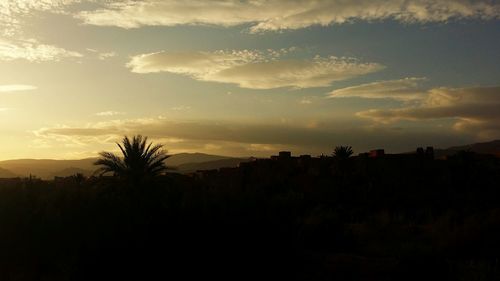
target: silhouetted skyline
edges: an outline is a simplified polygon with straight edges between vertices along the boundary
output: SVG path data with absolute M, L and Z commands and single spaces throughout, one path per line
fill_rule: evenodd
M 4 280 L 164 280 L 177 279 L 257 280 L 266 277 L 277 280 L 444 280 L 498 280 L 500 269 L 499 259 L 500 211 L 499 201 L 500 157 L 461 150 L 445 157 L 438 157 L 432 147 L 420 147 L 407 154 L 387 154 L 382 148 L 353 156 L 350 146 L 336 146 L 329 155 L 314 157 L 282 151 L 270 158 L 252 159 L 235 167 L 204 170 L 184 174 L 168 172 L 169 161 L 159 145 L 142 136 L 127 136 L 120 143 L 123 159 L 108 153 L 102 153 L 94 168 L 102 168 L 93 176 L 78 174 L 45 180 L 33 175 L 28 177 L 0 178 L 0 274 Z M 471 147 L 478 151 L 492 144 Z

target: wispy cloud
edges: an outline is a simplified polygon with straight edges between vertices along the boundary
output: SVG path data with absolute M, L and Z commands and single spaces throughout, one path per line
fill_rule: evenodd
M 17 84 L 13 84 L 11 85 L 0 85 L 0 92 L 10 92 L 25 91 L 34 90 L 38 88 L 36 86 L 28 85 Z
M 98 50 L 90 48 L 87 48 L 86 51 L 91 53 L 94 55 L 96 55 L 99 60 L 106 60 L 110 58 L 112 58 L 118 56 L 118 53 L 113 51 L 105 52 L 101 52 Z
M 304 97 L 299 101 L 300 104 L 305 105 L 309 105 L 313 103 L 311 99 Z
M 6 85 L 0 85 L 0 93 L 9 93 L 25 91 L 30 91 L 35 90 L 38 88 L 36 86 L 19 84 L 10 84 Z M 2 107 L 0 108 L 0 112 L 6 112 L 4 111 L 12 110 L 12 108 L 8 108 Z
M 190 106 L 180 105 L 182 106 L 176 106 L 171 108 L 171 110 L 176 111 L 188 111 L 192 109 L 192 107 Z
M 236 155 L 268 155 L 284 149 L 291 150 L 297 153 L 330 153 L 333 147 L 340 144 L 350 144 L 360 151 L 384 145 L 403 151 L 423 143 L 438 143 L 444 130 L 438 132 L 426 131 L 416 131 L 412 132 L 387 128 L 379 128 L 375 130 L 361 126 L 353 126 L 353 122 L 341 123 L 333 121 L 319 120 L 311 123 L 310 120 L 296 120 L 284 123 L 272 122 L 239 123 L 228 121 L 209 121 L 205 120 L 191 121 L 172 121 L 162 117 L 151 118 L 129 119 L 91 123 L 81 126 L 68 126 L 64 125 L 42 128 L 34 132 L 37 142 L 46 146 L 77 148 L 83 150 L 102 148 L 115 148 L 115 142 L 120 140 L 124 135 L 142 134 L 150 137 L 156 141 L 165 143 L 170 152 L 200 152 Z M 447 131 L 448 141 L 456 136 Z
M 268 89 L 284 87 L 300 88 L 325 87 L 336 81 L 344 80 L 381 70 L 385 67 L 377 63 L 363 63 L 353 58 L 325 57 L 317 56 L 311 59 L 291 59 L 282 58 L 271 50 L 266 52 L 244 50 L 222 51 L 211 52 L 161 52 L 139 55 L 132 58 L 128 65 L 132 72 L 139 73 L 167 72 L 186 75 L 196 80 L 236 84 L 243 88 L 260 89 Z
M 77 58 L 82 57 L 82 54 L 73 51 L 69 51 L 63 48 L 51 45 L 43 44 L 38 43 L 36 40 L 29 40 L 20 42 L 6 41 L 2 41 L 0 38 L 0 61 L 9 61 L 13 60 L 22 59 L 27 60 L 33 62 L 54 61 L 58 61 L 64 58 Z
M 82 57 L 82 54 L 49 44 L 39 42 L 38 40 L 26 35 L 24 27 L 30 24 L 26 23 L 40 12 L 62 13 L 66 13 L 66 10 L 70 5 L 81 2 L 91 2 L 86 0 L 1 0 L 0 5 L 0 61 L 8 61 L 22 59 L 33 62 L 52 61 L 58 61 L 64 58 L 75 57 Z
M 100 60 L 104 60 L 114 57 L 118 56 L 119 55 L 115 52 L 105 52 L 103 53 L 99 53 L 98 57 Z
M 418 84 L 426 79 L 424 78 L 404 78 L 404 79 L 374 82 L 335 90 L 328 94 L 328 97 L 333 98 L 358 97 L 362 98 L 377 99 L 386 98 L 400 100 L 412 100 L 425 98 L 425 91 L 418 89 Z
M 112 111 L 103 111 L 105 112 L 99 112 L 94 114 L 97 116 L 104 117 L 108 117 L 120 115 L 124 115 L 125 114 L 124 112 Z
M 0 30 L 0 35 L 7 36 L 12 36 L 19 33 L 24 18 L 32 16 L 34 12 L 42 11 L 63 12 L 68 5 L 80 2 L 90 2 L 92 1 L 78 0 L 2 0 L 0 3 L 0 25 L 3 27 Z
M 476 87 L 474 88 L 438 88 L 432 89 L 426 92 L 426 98 L 421 101 L 418 105 L 389 109 L 373 109 L 357 113 L 358 116 L 371 119 L 376 122 L 383 123 L 390 123 L 402 120 L 419 121 L 446 119 L 454 120 L 453 129 L 465 133 L 473 134 L 482 138 L 487 138 L 500 137 L 500 94 L 500 87 Z
M 406 23 L 444 22 L 454 19 L 479 19 L 483 20 L 500 18 L 500 5 L 496 1 L 480 0 L 376 0 L 355 0 L 351 1 L 335 0 L 298 0 L 294 1 L 284 0 L 262 1 L 219 0 L 209 1 L 187 0 L 144 0 L 142 1 L 117 1 L 109 2 L 99 9 L 80 12 L 77 16 L 87 24 L 106 26 L 116 26 L 124 28 L 135 28 L 143 26 L 167 26 L 201 24 L 206 25 L 234 26 L 244 24 L 252 24 L 251 31 L 256 32 L 275 30 L 298 29 L 315 25 L 328 26 L 326 25 L 347 23 L 357 20 L 370 21 L 391 19 Z

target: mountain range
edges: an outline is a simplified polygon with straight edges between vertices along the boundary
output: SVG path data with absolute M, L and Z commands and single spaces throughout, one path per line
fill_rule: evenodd
M 21 159 L 0 161 L 0 178 L 25 177 L 32 175 L 45 179 L 52 179 L 56 176 L 64 177 L 80 173 L 87 176 L 92 175 L 96 168 L 93 164 L 98 158 L 85 158 L 87 159 L 73 160 L 34 159 Z M 249 161 L 250 158 L 239 158 L 199 153 L 180 153 L 173 155 L 166 160 L 167 166 L 171 168 L 173 172 L 184 173 L 193 172 L 197 170 L 211 169 L 215 169 L 223 167 L 235 167 L 242 162 Z
M 33 159 L 26 159 L 8 160 L 0 161 L 0 178 L 27 177 L 30 175 L 34 175 L 43 179 L 52 179 L 56 176 L 64 177 L 80 173 L 87 176 L 92 175 L 96 168 L 93 164 L 97 158 L 85 158 L 87 159 L 73 160 Z M 237 167 L 239 163 L 251 161 L 252 157 L 240 158 L 199 153 L 181 153 L 175 154 L 168 158 L 166 162 L 168 167 L 172 168 L 172 172 L 183 173 L 194 172 L 198 170 L 203 170 L 216 169 L 226 167 Z M 435 149 L 436 158 L 454 154 L 459 151 L 464 150 L 482 154 L 493 154 L 500 157 L 500 139 L 488 142 L 471 144 L 462 146 L 457 146 L 444 149 Z
M 474 152 L 480 154 L 492 154 L 500 157 L 500 140 L 494 140 L 494 141 L 479 143 L 472 144 L 460 146 L 451 147 L 446 149 L 439 149 L 435 150 L 436 156 L 443 156 L 450 155 L 454 154 L 459 151 L 469 151 Z

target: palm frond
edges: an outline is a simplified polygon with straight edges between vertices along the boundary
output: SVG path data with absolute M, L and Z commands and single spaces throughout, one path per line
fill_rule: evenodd
M 350 157 L 353 153 L 352 147 L 350 146 L 339 146 L 335 147 L 333 155 L 338 158 L 341 159 L 346 159 Z
M 93 163 L 96 165 L 102 166 L 97 171 L 102 175 L 106 173 L 111 172 L 114 174 L 122 174 L 125 169 L 125 166 L 121 158 L 120 158 L 114 154 L 109 152 L 102 152 L 98 154 L 102 157 Z
M 141 135 L 136 135 L 131 138 L 124 136 L 121 143 L 116 143 L 123 155 L 122 159 L 111 152 L 102 152 L 98 155 L 102 156 L 93 164 L 101 166 L 97 171 L 102 175 L 110 172 L 121 177 L 146 178 L 157 176 L 167 170 L 167 166 L 165 164 L 165 160 L 169 157 L 163 149 L 163 145 L 150 143 L 147 142 L 148 138 Z

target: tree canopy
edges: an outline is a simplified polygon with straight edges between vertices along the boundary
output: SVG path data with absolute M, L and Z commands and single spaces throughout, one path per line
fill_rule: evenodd
M 165 161 L 169 156 L 163 148 L 162 144 L 147 143 L 148 138 L 141 135 L 132 136 L 132 139 L 126 136 L 123 139 L 121 144 L 117 143 L 118 146 L 122 153 L 122 157 L 110 152 L 102 152 L 98 154 L 102 157 L 93 164 L 100 166 L 97 172 L 101 175 L 109 173 L 122 178 L 133 179 L 137 180 L 140 179 L 154 177 L 164 173 L 167 169 Z

